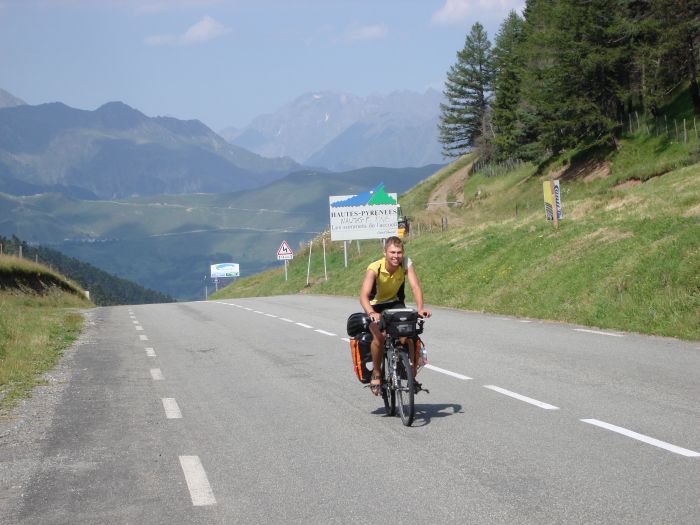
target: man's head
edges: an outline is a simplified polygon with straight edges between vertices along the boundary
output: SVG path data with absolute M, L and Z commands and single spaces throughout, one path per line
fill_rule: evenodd
M 400 266 L 403 262 L 404 253 L 403 242 L 399 237 L 393 236 L 386 239 L 384 249 L 385 258 L 388 266 L 395 267 Z

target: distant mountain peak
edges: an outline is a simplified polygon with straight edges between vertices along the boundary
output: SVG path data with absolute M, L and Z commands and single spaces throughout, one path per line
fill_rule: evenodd
M 27 103 L 22 100 L 8 92 L 0 88 L 0 108 L 13 107 L 23 105 Z

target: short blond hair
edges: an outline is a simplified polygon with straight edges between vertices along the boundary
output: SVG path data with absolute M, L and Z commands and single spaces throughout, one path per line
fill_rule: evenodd
M 385 249 L 389 246 L 393 245 L 402 249 L 404 248 L 404 245 L 403 240 L 396 236 L 391 236 L 385 240 Z

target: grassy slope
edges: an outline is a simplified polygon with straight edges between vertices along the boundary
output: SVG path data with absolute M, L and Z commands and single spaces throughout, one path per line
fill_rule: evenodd
M 40 375 L 54 366 L 63 352 L 76 338 L 82 326 L 82 317 L 75 309 L 91 306 L 76 286 L 42 265 L 12 257 L 0 256 L 0 340 L 0 409 L 6 409 L 18 399 L 28 394 L 33 386 L 41 383 Z M 42 292 L 36 292 L 33 288 L 41 288 Z
M 557 231 L 545 221 L 542 199 L 542 177 L 536 175 L 534 167 L 525 165 L 501 177 L 471 176 L 464 184 L 465 205 L 443 210 L 452 225 L 448 231 L 417 236 L 408 241 L 407 252 L 417 263 L 428 304 L 541 318 L 700 340 L 700 164 L 691 164 L 697 157 L 698 141 L 680 145 L 654 137 L 639 135 L 624 139 L 618 152 L 608 157 L 608 176 L 562 179 L 564 218 Z M 312 255 L 312 287 L 306 287 L 307 253 L 298 254 L 290 268 L 289 281 L 285 284 L 281 269 L 243 279 L 218 294 L 217 298 L 305 292 L 356 296 L 366 264 L 381 254 L 378 241 L 362 241 L 359 256 L 356 243 L 351 246 L 349 267 L 344 269 L 338 242 L 328 256 L 329 280 L 324 282 L 322 257 L 315 245 Z M 402 207 L 419 220 L 428 195 L 459 166 L 453 164 L 400 198 Z

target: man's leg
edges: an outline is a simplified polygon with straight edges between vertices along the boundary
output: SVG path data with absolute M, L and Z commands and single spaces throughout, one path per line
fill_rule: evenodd
M 384 336 L 379 329 L 376 322 L 372 322 L 370 325 L 370 331 L 372 334 L 371 350 L 373 366 L 371 385 L 381 384 L 381 371 L 383 356 Z M 373 393 L 378 396 L 379 391 L 375 389 Z

